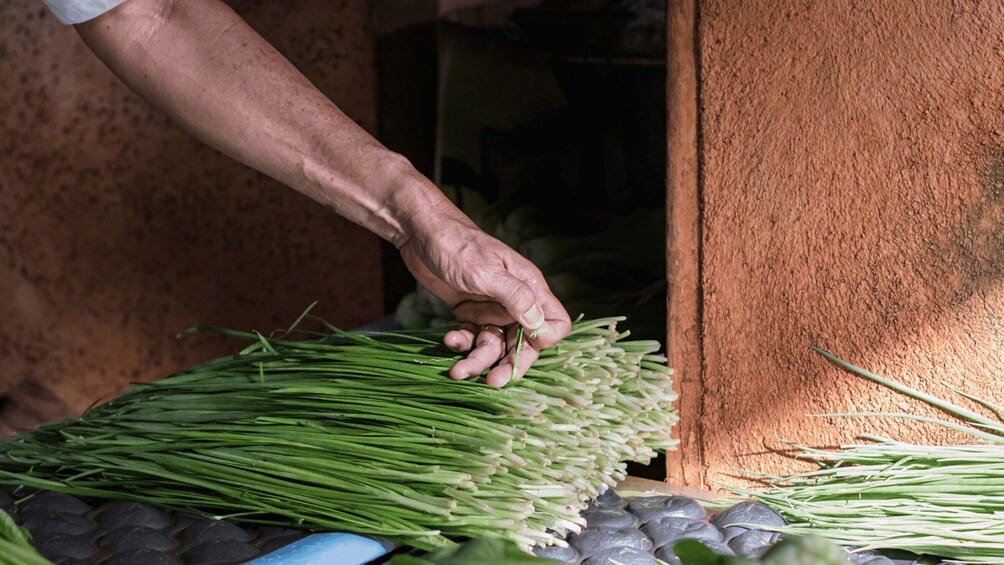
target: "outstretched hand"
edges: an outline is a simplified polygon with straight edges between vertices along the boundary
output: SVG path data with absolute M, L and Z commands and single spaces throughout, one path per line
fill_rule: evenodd
M 499 387 L 524 375 L 543 350 L 556 344 L 569 333 L 571 326 L 569 315 L 549 289 L 539 269 L 503 243 L 485 233 L 468 219 L 443 219 L 437 226 L 434 234 L 424 234 L 410 238 L 399 248 L 405 263 L 418 281 L 450 307 L 460 324 L 460 329 L 448 332 L 443 343 L 456 353 L 469 352 L 466 358 L 457 362 L 450 371 L 451 378 L 459 380 L 479 375 L 491 367 L 486 380 L 489 385 Z M 518 326 L 525 328 L 518 361 L 515 354 Z
M 477 375 L 494 366 L 487 383 L 500 387 L 514 375 L 521 378 L 543 348 L 554 345 L 570 331 L 570 318 L 548 288 L 539 270 L 511 249 L 480 230 L 402 156 L 386 149 L 347 116 L 222 1 L 168 2 L 157 0 L 132 0 L 76 27 L 84 41 L 124 82 L 212 146 L 299 191 L 396 245 L 419 281 L 451 307 L 462 328 L 446 335 L 444 343 L 456 352 L 471 352 L 450 370 L 456 380 Z M 515 372 L 513 368 L 517 324 L 529 330 Z

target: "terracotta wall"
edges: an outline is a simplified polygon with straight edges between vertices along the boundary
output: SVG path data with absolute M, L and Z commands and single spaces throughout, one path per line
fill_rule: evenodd
M 353 327 L 381 315 L 379 240 L 296 193 L 228 159 L 191 138 L 123 86 L 84 46 L 72 28 L 59 24 L 37 0 L 11 0 L 0 5 L 0 431 L 74 413 L 130 381 L 155 378 L 208 356 L 233 351 L 233 343 L 207 338 L 176 340 L 174 334 L 189 325 L 206 322 L 265 331 L 289 323 L 310 301 L 319 300 L 318 312 L 340 326 Z M 372 40 L 366 31 L 367 1 L 303 0 L 278 3 L 239 0 L 231 5 L 348 113 L 373 132 L 376 127 L 376 87 Z
M 906 440 L 943 439 L 931 430 L 901 421 L 864 422 L 809 417 L 814 412 L 930 410 L 841 372 L 804 348 L 814 343 L 879 373 L 931 392 L 947 393 L 940 381 L 1004 402 L 1004 170 L 1004 3 L 993 1 L 890 0 L 883 2 L 823 1 L 670 0 L 670 61 L 697 74 L 676 76 L 684 85 L 670 86 L 670 137 L 684 148 L 670 159 L 670 198 L 675 234 L 670 240 L 671 353 L 682 377 L 682 449 L 670 463 L 670 479 L 707 488 L 737 467 L 778 472 L 796 465 L 773 452 L 784 438 L 816 446 L 849 441 L 860 431 L 873 430 Z

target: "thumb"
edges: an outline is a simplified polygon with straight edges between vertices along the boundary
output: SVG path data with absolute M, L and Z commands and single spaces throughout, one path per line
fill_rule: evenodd
M 483 293 L 503 306 L 509 314 L 525 328 L 531 330 L 539 329 L 545 322 L 544 312 L 537 300 L 536 295 L 531 287 L 520 279 L 505 271 L 502 271 L 488 281 L 489 287 L 484 289 Z

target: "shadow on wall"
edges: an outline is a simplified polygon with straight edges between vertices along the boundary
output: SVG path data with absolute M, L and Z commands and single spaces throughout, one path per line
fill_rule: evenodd
M 132 381 L 157 378 L 209 356 L 231 352 L 236 344 L 209 335 L 175 339 L 175 333 L 193 324 L 210 323 L 266 331 L 289 324 L 311 301 L 320 301 L 317 314 L 348 328 L 381 316 L 379 240 L 304 197 L 206 147 L 176 127 L 114 78 L 80 41 L 71 27 L 62 26 L 35 0 L 15 0 L 0 6 L 0 76 L 9 78 L 0 92 L 0 433 L 74 413 Z M 233 7 L 351 116 L 372 132 L 376 125 L 376 86 L 371 39 L 365 30 L 368 3 L 361 0 L 334 4 L 318 0 L 302 0 L 288 3 L 230 2 Z
M 1004 150 L 995 149 L 985 161 L 989 163 L 982 174 L 982 205 L 972 207 L 963 222 L 954 233 L 950 244 L 940 251 L 940 255 L 949 258 L 952 266 L 950 270 L 958 279 L 952 283 L 957 292 L 951 298 L 953 304 L 961 306 L 976 295 L 991 291 L 1004 281 Z
M 875 423 L 852 419 L 818 419 L 809 414 L 852 411 L 935 412 L 844 373 L 804 348 L 814 343 L 857 365 L 937 394 L 941 380 L 1001 402 L 1004 341 L 1004 197 L 1001 148 L 1004 144 L 1004 61 L 1000 56 L 1004 10 L 1000 4 L 919 2 L 893 2 L 865 9 L 850 1 L 793 4 L 766 11 L 756 3 L 702 0 L 700 19 L 702 188 L 703 192 L 703 379 L 700 399 L 683 406 L 683 417 L 702 423 L 683 449 L 693 483 L 708 485 L 735 467 L 778 473 L 797 467 L 790 461 L 752 455 L 780 445 L 778 437 L 812 445 L 843 444 L 868 428 L 911 442 L 945 437 L 901 420 Z

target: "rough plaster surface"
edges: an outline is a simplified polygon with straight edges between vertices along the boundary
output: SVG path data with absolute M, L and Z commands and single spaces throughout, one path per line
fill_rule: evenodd
M 99 396 L 108 394 L 131 381 L 156 378 L 206 357 L 233 351 L 234 343 L 209 337 L 176 340 L 173 334 L 190 325 L 207 322 L 266 331 L 289 323 L 310 301 L 320 301 L 319 314 L 348 328 L 381 315 L 379 240 L 298 194 L 212 150 L 187 135 L 126 88 L 86 49 L 72 28 L 60 25 L 37 0 L 12 0 L 0 6 L 0 431 L 78 412 Z M 231 5 L 348 113 L 371 131 L 375 131 L 375 76 L 372 63 L 372 41 L 365 31 L 367 2 L 302 0 L 288 3 L 237 1 Z
M 702 0 L 698 19 L 702 225 L 701 276 L 703 395 L 683 395 L 683 418 L 697 422 L 699 441 L 684 441 L 682 456 L 690 484 L 704 487 L 727 477 L 733 467 L 785 472 L 798 466 L 774 453 L 781 437 L 816 446 L 845 442 L 867 429 L 905 440 L 945 440 L 943 434 L 902 421 L 870 422 L 813 418 L 807 414 L 828 412 L 924 410 L 900 396 L 841 372 L 804 348 L 815 343 L 876 372 L 931 392 L 946 393 L 940 381 L 1004 402 L 1000 377 L 1004 369 L 1004 3 L 993 1 L 890 0 L 885 2 Z

